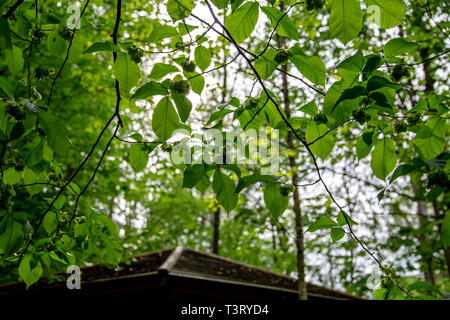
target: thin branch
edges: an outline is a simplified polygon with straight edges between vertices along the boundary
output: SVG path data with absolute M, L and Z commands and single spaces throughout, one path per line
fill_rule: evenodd
M 80 14 L 80 16 L 76 22 L 70 39 L 68 48 L 67 49 L 65 58 L 61 66 L 53 80 L 47 102 L 47 106 L 50 106 L 51 101 L 54 90 L 55 85 L 57 80 L 61 74 L 69 58 L 69 56 L 72 45 L 75 35 L 77 28 L 78 27 L 82 17 L 85 12 L 90 1 L 91 0 L 86 0 L 85 4 Z
M 339 209 L 339 210 L 343 215 L 346 221 L 349 231 L 352 236 L 369 255 L 375 260 L 381 269 L 382 267 L 382 263 L 375 256 L 362 242 L 356 235 L 353 230 L 346 214 L 342 207 L 336 200 L 323 179 L 318 165 L 317 160 L 314 154 L 311 150 L 306 141 L 301 138 L 292 126 L 284 114 L 281 110 L 280 107 L 273 97 L 271 96 L 262 79 L 257 71 L 254 67 L 250 59 L 244 54 L 239 45 L 238 45 L 229 31 L 218 19 L 213 10 L 208 0 L 204 0 L 211 14 L 214 19 L 221 27 L 227 35 L 231 42 L 236 48 L 238 52 L 247 62 L 247 63 L 252 70 L 270 101 L 273 102 L 278 112 L 287 126 L 293 133 L 296 137 L 304 146 L 308 152 L 313 161 L 318 177 L 325 189 L 327 193 L 332 201 Z
M 3 15 L 3 17 L 5 20 L 9 18 L 13 13 L 24 1 L 25 0 L 18 0 L 15 4 L 11 6 L 7 12 Z

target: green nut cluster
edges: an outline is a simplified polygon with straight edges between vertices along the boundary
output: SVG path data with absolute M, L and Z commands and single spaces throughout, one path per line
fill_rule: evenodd
M 280 191 L 281 195 L 285 196 L 285 197 L 292 193 L 295 189 L 295 187 L 291 184 L 285 184 L 280 187 Z
M 23 159 L 20 158 L 16 160 L 14 165 L 14 169 L 17 171 L 23 171 L 25 168 L 25 163 Z
M 394 130 L 397 134 L 400 133 L 407 131 L 408 127 L 408 123 L 405 121 L 395 121 L 394 124 Z
M 46 33 L 39 29 L 35 28 L 34 28 L 30 30 L 29 35 L 31 38 L 32 43 L 36 45 L 40 43 L 43 38 L 45 38 L 46 34 Z
M 11 198 L 16 195 L 13 187 L 9 185 L 4 184 L 0 181 L 0 210 L 8 211 L 12 206 Z
M 314 116 L 314 121 L 320 124 L 326 124 L 328 121 L 328 119 L 326 115 L 322 112 L 318 113 L 318 114 Z
M 398 81 L 405 77 L 407 78 L 410 75 L 408 69 L 403 65 L 397 65 L 393 68 L 392 75 L 393 80 Z
M 427 186 L 430 188 L 434 186 L 438 186 L 444 189 L 450 189 L 450 181 L 448 176 L 445 172 L 441 171 L 439 171 L 429 175 L 427 183 Z
M 359 123 L 362 125 L 367 122 L 371 119 L 370 115 L 365 112 L 363 107 L 353 111 L 352 114 L 353 118 Z
M 184 71 L 189 73 L 193 73 L 195 71 L 196 65 L 194 61 L 185 60 L 181 65 Z
M 41 67 L 37 67 L 34 71 L 34 75 L 37 80 L 40 80 L 46 78 L 50 75 L 50 71 Z
M 36 128 L 35 129 L 36 133 L 41 137 L 45 137 L 46 133 L 45 132 L 42 128 L 38 127 Z
M 54 172 L 50 172 L 48 175 L 48 177 L 49 181 L 58 183 L 58 182 L 62 181 L 63 177 L 61 173 Z
M 308 11 L 318 10 L 322 9 L 325 3 L 325 0 L 306 0 L 306 7 Z
M 183 42 L 176 42 L 175 44 L 175 48 L 179 50 L 181 50 L 185 48 L 186 46 L 187 45 Z
M 171 152 L 173 149 L 171 145 L 165 144 L 161 146 L 161 150 L 165 152 Z
M 188 81 L 184 80 L 177 80 L 179 81 L 174 81 L 170 89 L 176 93 L 180 94 L 181 95 L 185 95 L 189 93 L 190 89 L 190 85 Z
M 22 102 L 8 101 L 5 106 L 5 110 L 7 114 L 8 114 L 14 118 L 18 121 L 22 121 L 26 117 L 25 108 L 24 104 Z
M 259 99 L 250 97 L 247 101 L 246 101 L 244 105 L 244 109 L 249 110 L 254 109 L 258 106 L 259 100 Z
M 382 266 L 381 270 L 384 274 L 384 275 L 381 280 L 381 286 L 386 289 L 391 289 L 396 286 L 395 275 L 396 269 L 391 267 L 387 265 L 383 265 L 385 266 Z
M 131 57 L 133 61 L 137 64 L 139 64 L 140 63 L 142 58 L 144 55 L 144 54 L 143 50 L 139 48 L 134 44 L 132 44 L 127 50 L 128 53 Z
M 67 41 L 69 41 L 73 35 L 73 31 L 70 29 L 66 27 L 64 27 L 64 28 L 58 31 L 59 35 L 64 39 Z
M 288 50 L 280 50 L 276 55 L 274 58 L 274 59 L 277 63 L 282 64 L 286 62 L 287 62 L 291 55 L 290 51 Z
M 415 112 L 410 114 L 407 116 L 407 121 L 409 126 L 414 126 L 421 122 L 421 114 L 419 113 Z

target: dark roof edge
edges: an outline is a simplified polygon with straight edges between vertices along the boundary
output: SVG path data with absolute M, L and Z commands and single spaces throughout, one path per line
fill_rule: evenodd
M 198 251 L 190 248 L 184 248 L 184 251 L 189 251 L 201 255 L 205 256 L 235 264 L 243 266 L 249 268 L 254 269 L 280 277 L 290 280 L 298 281 L 298 280 L 287 275 L 282 274 L 252 265 L 251 265 L 238 261 L 228 258 L 220 256 L 215 254 Z M 322 289 L 323 290 L 348 297 L 350 299 L 358 299 L 365 300 L 364 298 L 357 296 L 344 292 L 326 287 L 324 286 L 311 283 L 308 282 L 307 285 Z

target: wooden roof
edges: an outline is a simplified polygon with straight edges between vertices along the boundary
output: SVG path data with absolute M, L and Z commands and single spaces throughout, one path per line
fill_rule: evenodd
M 82 286 L 101 282 L 104 284 L 108 282 L 112 283 L 116 280 L 121 280 L 121 285 L 129 279 L 156 275 L 176 277 L 196 281 L 207 281 L 211 283 L 220 283 L 224 285 L 251 287 L 255 290 L 270 290 L 274 292 L 281 292 L 295 296 L 297 288 L 297 283 L 296 279 L 232 260 L 220 256 L 197 251 L 182 247 L 151 252 L 133 257 L 129 263 L 121 263 L 117 268 L 110 268 L 99 265 L 83 268 L 81 278 Z M 308 296 L 312 298 L 333 299 L 362 299 L 352 295 L 325 287 L 309 283 L 307 284 Z M 66 274 L 62 274 L 60 282 L 53 283 L 44 278 L 31 287 L 31 291 L 65 285 Z M 0 286 L 0 294 L 13 293 L 24 290 L 23 282 Z M 114 288 L 113 283 L 108 288 Z M 213 286 L 208 290 L 214 290 Z M 128 287 L 133 286 L 128 283 Z

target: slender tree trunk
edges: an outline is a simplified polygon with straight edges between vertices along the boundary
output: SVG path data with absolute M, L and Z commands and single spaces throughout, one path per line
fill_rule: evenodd
M 422 258 L 421 259 L 425 266 L 424 274 L 425 280 L 433 284 L 437 283 L 436 282 L 435 273 L 432 267 L 432 255 L 423 253 L 424 247 L 428 238 L 423 234 L 419 234 L 418 238 L 421 248 L 422 253 L 421 254 Z M 424 226 L 427 222 L 427 214 L 425 202 L 421 200 L 417 200 L 417 214 L 419 218 L 419 222 L 420 226 Z M 417 189 L 415 185 L 412 185 L 417 198 Z
M 304 249 L 304 239 L 302 215 L 298 190 L 296 187 L 292 194 L 293 198 L 293 211 L 295 215 L 296 236 L 297 258 L 298 282 L 298 291 L 300 300 L 307 300 L 307 290 L 305 278 Z M 282 87 L 284 110 L 288 120 L 291 116 L 288 83 L 285 71 L 282 75 Z M 289 155 L 289 163 L 292 174 L 292 184 L 295 186 L 299 184 L 298 172 L 296 171 L 297 167 L 295 157 Z M 294 150 L 295 148 L 293 136 L 292 132 L 288 130 L 286 143 L 289 149 Z M 278 48 L 283 48 L 285 45 L 285 39 L 277 35 Z M 281 68 L 287 72 L 287 67 L 284 63 Z M 280 10 L 283 10 L 282 6 Z
M 219 207 L 214 211 L 213 216 L 213 232 L 212 249 L 212 253 L 215 254 L 219 254 L 219 246 L 220 226 L 220 209 Z
M 447 248 L 443 247 L 444 255 L 447 267 L 447 272 L 449 279 L 450 277 L 450 247 Z M 434 213 L 435 219 L 438 220 L 441 218 L 439 206 L 437 200 L 435 200 L 432 202 Z M 438 228 L 439 234 L 441 233 L 442 229 L 442 224 L 439 224 Z
M 274 264 L 275 266 L 278 262 L 277 250 L 276 233 L 276 227 L 274 226 L 272 226 L 272 241 L 273 259 Z
M 220 207 L 219 207 L 214 211 L 212 219 L 213 230 L 212 249 L 213 254 L 219 254 L 219 250 L 220 228 Z M 226 102 L 227 94 L 227 66 L 223 66 L 223 74 L 222 93 L 221 102 L 222 104 Z M 223 21 L 225 24 L 225 18 L 226 14 L 224 14 L 224 21 Z M 226 60 L 226 57 L 223 58 Z

